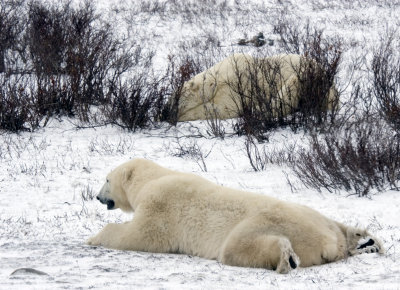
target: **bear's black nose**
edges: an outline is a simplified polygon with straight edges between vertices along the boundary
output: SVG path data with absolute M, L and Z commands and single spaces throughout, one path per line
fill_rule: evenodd
M 99 195 L 98 197 L 97 195 L 96 199 L 100 201 Z
M 107 203 L 107 209 L 110 210 L 114 208 L 115 204 L 113 200 L 108 200 Z

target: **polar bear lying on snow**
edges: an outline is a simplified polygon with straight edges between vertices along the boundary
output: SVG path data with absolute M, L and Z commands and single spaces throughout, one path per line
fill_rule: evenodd
M 220 119 L 227 119 L 237 117 L 242 108 L 240 95 L 245 95 L 245 99 L 256 98 L 255 94 L 260 94 L 271 100 L 271 109 L 277 116 L 280 109 L 280 114 L 284 116 L 293 113 L 299 106 L 299 74 L 308 67 L 310 62 L 300 55 L 292 54 L 284 54 L 263 58 L 255 58 L 246 54 L 238 53 L 230 56 L 203 72 L 198 74 L 184 84 L 178 103 L 178 121 L 186 121 L 210 119 L 216 117 Z M 337 105 L 338 94 L 333 84 L 326 96 L 326 109 L 331 109 Z
M 364 253 L 384 253 L 380 241 L 364 230 L 346 226 L 324 216 L 312 209 L 302 205 L 282 201 L 268 196 L 246 192 L 220 186 L 193 174 L 177 172 L 162 167 L 150 161 L 142 159 L 135 159 L 119 166 L 110 173 L 97 198 L 101 203 L 106 204 L 108 209 L 120 209 L 127 212 L 135 211 L 133 220 L 122 224 L 109 224 L 99 233 L 87 241 L 89 245 L 106 247 L 115 249 L 167 253 L 183 253 L 217 260 L 227 265 L 273 269 L 280 273 L 286 273 L 300 265 L 304 267 L 336 261 L 352 255 Z

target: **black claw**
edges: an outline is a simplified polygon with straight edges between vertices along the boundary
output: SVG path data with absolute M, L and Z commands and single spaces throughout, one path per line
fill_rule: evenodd
M 293 256 L 290 256 L 289 261 L 290 265 L 292 269 L 296 269 L 297 267 L 297 265 L 294 261 L 292 257 Z
M 370 246 L 374 245 L 375 242 L 373 241 L 375 240 L 369 239 L 369 241 L 364 244 L 360 245 L 357 249 L 362 249 L 367 247 Z

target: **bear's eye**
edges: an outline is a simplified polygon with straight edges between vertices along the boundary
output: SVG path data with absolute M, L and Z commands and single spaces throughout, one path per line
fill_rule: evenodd
M 361 234 L 357 233 L 356 232 L 356 236 L 361 236 Z
M 109 183 L 109 179 L 107 179 L 106 182 Z

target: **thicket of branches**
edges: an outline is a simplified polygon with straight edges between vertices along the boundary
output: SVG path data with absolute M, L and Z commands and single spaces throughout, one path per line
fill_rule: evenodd
M 368 195 L 372 191 L 382 191 L 390 189 L 399 190 L 400 170 L 400 136 L 384 124 L 378 119 L 361 119 L 350 124 L 348 128 L 331 132 L 322 136 L 313 135 L 310 139 L 310 149 L 301 149 L 297 154 L 295 162 L 290 164 L 295 173 L 306 186 L 315 188 L 319 190 L 325 189 L 331 192 L 342 190 L 362 196 Z
M 391 32 L 381 41 L 381 45 L 374 51 L 371 68 L 373 75 L 373 92 L 378 104 L 378 110 L 382 117 L 387 120 L 389 124 L 393 126 L 395 130 L 400 131 L 400 56 L 399 52 L 400 46 L 400 38 L 397 32 Z
M 33 130 L 40 125 L 45 125 L 49 118 L 65 115 L 75 117 L 84 122 L 112 123 L 131 130 L 153 126 L 160 121 L 177 122 L 179 97 L 185 81 L 213 64 L 215 51 L 206 48 L 207 53 L 190 53 L 190 47 L 202 45 L 182 42 L 182 56 L 170 56 L 168 70 L 163 74 L 154 75 L 152 71 L 152 53 L 123 39 L 119 39 L 116 29 L 99 17 L 90 1 L 76 8 L 68 1 L 58 1 L 53 4 L 33 1 L 17 0 L 1 0 L 0 71 L 4 85 L 0 97 L 1 108 L 0 112 L 1 128 L 12 131 Z M 312 31 L 307 26 L 305 34 L 303 51 L 298 52 L 308 59 L 297 68 L 299 84 L 297 93 L 300 105 L 283 114 L 279 104 L 272 108 L 271 103 L 282 102 L 274 89 L 280 73 L 279 67 L 273 68 L 274 80 L 265 65 L 258 63 L 250 68 L 250 95 L 238 91 L 243 103 L 238 123 L 235 127 L 238 133 L 261 136 L 272 128 L 288 124 L 295 128 L 310 124 L 325 123 L 334 109 L 327 111 L 327 93 L 334 83 L 341 55 L 340 42 L 330 43 L 323 39 L 321 31 Z M 288 50 L 288 38 L 301 38 L 303 31 L 288 31 L 284 23 L 276 31 L 281 37 L 284 49 Z M 211 133 L 222 137 L 225 131 L 214 115 L 209 122 Z M 271 89 L 268 93 L 261 89 L 257 76 L 260 72 Z M 219 42 L 211 37 L 207 46 L 217 48 Z M 24 98 L 19 97 L 22 92 L 17 90 L 23 84 L 28 86 L 23 92 Z M 96 117 L 92 113 L 93 105 L 99 107 Z
M 245 78 L 241 68 L 236 69 L 236 80 L 231 85 L 231 90 L 239 95 L 239 120 L 236 126 L 239 134 L 251 135 L 262 141 L 262 135 L 276 127 L 289 126 L 294 130 L 301 128 L 309 129 L 324 126 L 334 122 L 339 108 L 339 93 L 335 87 L 335 80 L 338 73 L 342 50 L 340 41 L 330 42 L 322 36 L 322 31 L 316 30 L 304 36 L 304 50 L 297 54 L 301 56 L 298 64 L 291 60 L 273 60 L 269 58 L 259 58 L 247 65 Z M 296 80 L 288 79 L 285 75 L 286 66 L 291 66 Z M 287 35 L 281 35 L 282 40 Z
M 262 170 L 269 164 L 285 164 L 289 166 L 301 182 L 308 187 L 331 192 L 342 190 L 361 196 L 365 196 L 373 192 L 389 190 L 400 190 L 400 143 L 399 120 L 400 116 L 399 105 L 400 98 L 399 91 L 400 82 L 399 57 L 395 50 L 398 44 L 399 37 L 395 38 L 393 33 L 383 38 L 381 45 L 373 53 L 372 61 L 366 64 L 370 72 L 370 77 L 366 79 L 359 79 L 355 81 L 349 99 L 333 123 L 323 131 L 313 130 L 309 132 L 309 146 L 285 148 L 279 151 L 268 152 L 264 149 L 259 149 L 259 145 L 250 137 L 246 143 L 246 150 L 250 163 L 254 170 Z
M 276 42 L 282 52 L 301 55 L 300 65 L 293 67 L 297 77 L 296 90 L 281 91 L 282 72 L 279 65 L 261 59 L 248 65 L 246 79 L 237 71 L 237 82 L 232 83 L 231 89 L 239 96 L 239 117 L 233 124 L 236 134 L 247 136 L 246 151 L 253 170 L 263 170 L 268 163 L 288 164 L 300 180 L 307 186 L 330 191 L 346 190 L 362 196 L 374 190 L 399 189 L 400 170 L 400 40 L 398 32 L 389 33 L 372 53 L 371 61 L 367 63 L 370 78 L 354 81 L 349 103 L 340 108 L 340 90 L 334 90 L 344 48 L 342 40 L 325 36 L 324 31 L 314 28 L 308 23 L 303 26 L 281 18 L 274 25 L 274 32 L 278 38 Z M 0 0 L 0 130 L 19 132 L 45 126 L 50 118 L 69 116 L 92 125 L 113 124 L 132 131 L 143 128 L 152 128 L 165 121 L 173 125 L 178 121 L 180 96 L 184 83 L 221 59 L 219 39 L 210 34 L 205 42 L 181 43 L 181 54 L 169 56 L 167 71 L 153 72 L 153 52 L 120 36 L 117 29 L 98 15 L 93 4 L 88 1 L 76 7 L 69 1 L 47 2 L 20 0 Z M 266 142 L 272 129 L 288 125 L 294 130 L 304 129 L 310 132 L 310 146 L 304 149 L 290 148 L 269 152 L 257 150 L 258 142 Z M 222 123 L 212 113 L 207 121 L 209 134 L 224 138 L 226 122 Z M 169 6 L 144 7 L 140 9 L 162 12 L 174 8 L 176 13 L 184 13 L 174 3 Z M 222 8 L 228 15 L 231 11 L 221 1 Z
M 160 115 L 166 95 L 158 86 L 154 87 L 155 80 L 152 74 L 152 52 L 143 50 L 139 45 L 133 45 L 123 39 L 119 39 L 114 27 L 100 19 L 92 3 L 88 1 L 76 8 L 68 0 L 51 3 L 17 0 L 1 0 L 0 31 L 0 63 L 2 88 L 0 92 L 0 128 L 15 132 L 23 130 L 33 130 L 46 123 L 49 118 L 63 116 L 75 117 L 84 122 L 105 124 L 113 123 L 131 130 L 148 127 L 155 116 Z M 93 106 L 98 106 L 97 115 L 92 114 Z

